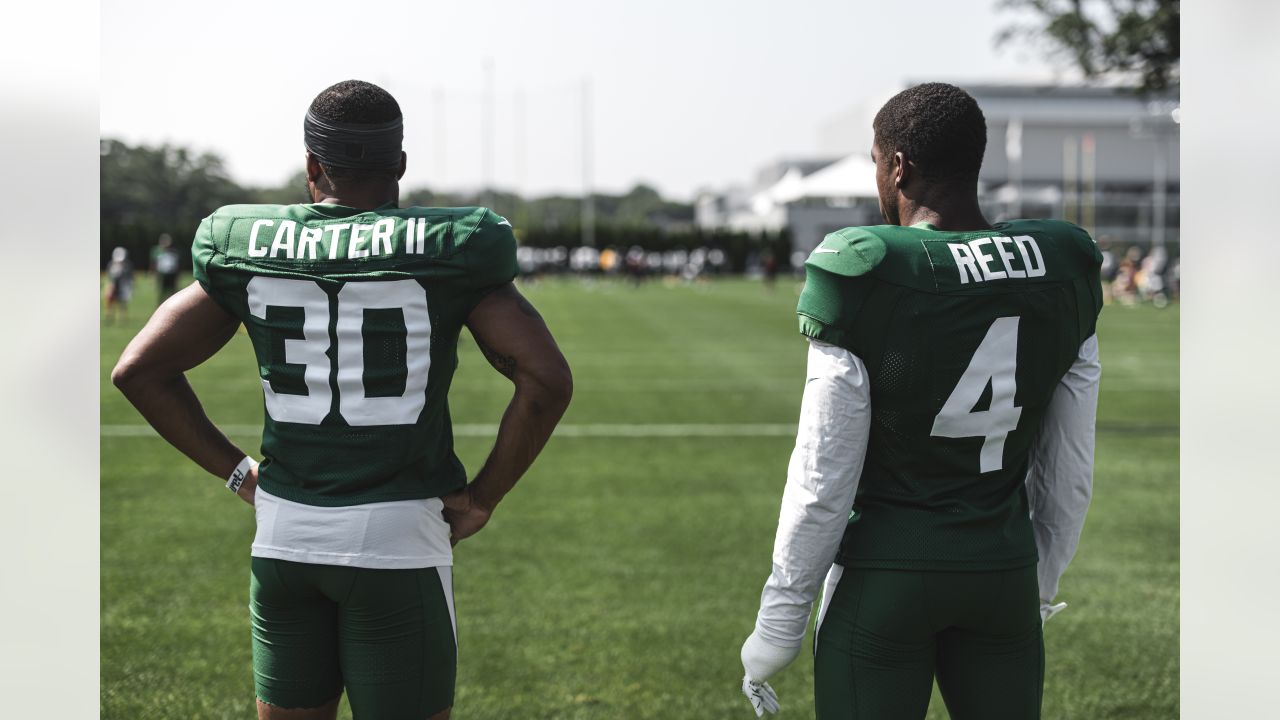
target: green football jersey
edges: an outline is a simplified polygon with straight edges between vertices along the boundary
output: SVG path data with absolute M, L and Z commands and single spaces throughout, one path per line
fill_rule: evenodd
M 1076 359 L 1081 343 L 1093 334 L 1102 303 L 1099 273 L 1101 254 L 1086 232 L 1070 223 L 1047 220 L 1015 220 L 974 232 L 941 232 L 926 224 L 848 228 L 828 235 L 806 262 L 806 283 L 797 308 L 803 335 L 848 349 L 864 361 L 869 375 L 871 418 L 869 444 L 853 510 L 838 560 L 848 566 L 929 570 L 999 570 L 1037 562 L 1025 488 L 1030 448 L 1055 387 Z
M 512 280 L 516 273 L 515 240 L 508 222 L 485 208 L 397 208 L 390 204 L 369 212 L 330 204 L 301 205 L 236 205 L 220 208 L 201 222 L 193 246 L 194 276 L 215 301 L 243 322 L 256 353 L 265 406 L 259 484 L 269 493 L 298 503 L 333 506 L 440 496 L 465 485 L 465 471 L 454 452 L 447 395 L 456 366 L 458 336 L 469 313 L 489 291 Z

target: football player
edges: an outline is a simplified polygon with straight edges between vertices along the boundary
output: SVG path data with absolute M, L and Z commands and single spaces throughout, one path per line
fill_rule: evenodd
M 308 205 L 234 205 L 218 209 L 199 225 L 193 247 L 195 282 L 164 303 L 124 352 L 111 378 L 159 434 L 255 508 L 257 528 L 252 547 L 250 598 L 255 684 L 260 719 L 333 719 L 344 688 L 356 718 L 448 718 L 454 697 L 456 633 L 451 579 L 452 545 L 479 531 L 546 443 L 571 398 L 571 371 L 541 317 L 514 287 L 515 242 L 509 222 L 485 208 L 397 208 L 398 182 L 406 169 L 401 110 L 391 94 L 367 82 L 345 81 L 320 92 L 304 116 Z M 256 354 L 266 409 L 260 461 L 246 455 L 208 420 L 183 373 L 214 355 L 243 324 Z M 454 451 L 447 399 L 462 327 L 466 326 L 491 364 L 515 385 L 492 450 L 470 483 Z
M 984 115 L 972 97 L 950 84 L 930 83 L 910 88 L 888 101 L 874 119 L 873 157 L 884 226 L 847 228 L 828 235 L 806 261 L 806 282 L 798 307 L 800 329 L 810 345 L 797 442 L 791 458 L 773 553 L 773 570 L 765 585 L 754 631 L 742 646 L 743 689 L 759 715 L 779 705 L 766 680 L 797 657 L 816 595 L 823 588 L 814 641 L 816 713 L 819 719 L 918 720 L 925 717 L 935 677 L 952 720 L 1038 719 L 1044 674 L 1042 623 L 1063 604 L 1053 605 L 1060 577 L 1076 550 L 1091 493 L 1095 416 L 1100 374 L 1095 326 L 1102 302 L 1099 251 L 1086 232 L 1066 222 L 1043 219 L 988 223 L 978 205 L 977 181 L 987 138 Z

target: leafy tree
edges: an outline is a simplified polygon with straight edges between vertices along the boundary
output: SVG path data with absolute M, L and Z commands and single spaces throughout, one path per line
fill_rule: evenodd
M 100 208 L 103 263 L 114 246 L 125 246 L 136 265 L 145 264 L 149 249 L 162 233 L 170 234 L 180 248 L 188 240 L 201 219 L 220 205 L 243 201 L 242 190 L 229 178 L 221 158 L 209 153 L 196 153 L 184 148 L 167 145 L 153 146 L 130 146 L 118 140 L 106 139 L 100 145 Z
M 140 146 L 132 147 L 116 140 L 104 140 L 101 146 L 100 171 L 101 193 L 101 217 L 106 222 L 151 222 L 175 227 L 181 223 L 189 223 L 193 215 L 196 221 L 221 204 L 234 201 L 239 189 L 227 174 L 220 157 L 208 153 L 196 154 L 185 148 L 162 145 L 158 147 Z
M 306 172 L 300 169 L 279 187 L 259 188 L 245 188 L 241 197 L 234 202 L 242 203 L 289 204 L 308 202 Z
M 997 36 L 997 46 L 1018 38 L 1044 43 L 1050 56 L 1066 58 L 1089 79 L 1110 73 L 1132 74 L 1139 78 L 1138 89 L 1139 93 L 1153 93 L 1165 90 L 1178 82 L 1180 57 L 1179 31 L 1180 27 L 1179 0 L 1000 0 L 999 6 L 1005 10 L 1019 11 L 1031 18 L 1028 22 L 1013 24 L 1003 29 Z
M 169 234 L 185 258 L 194 232 L 201 219 L 222 205 L 244 203 L 290 204 L 305 201 L 306 174 L 300 169 L 278 187 L 241 187 L 230 178 L 220 156 L 168 145 L 136 147 L 112 138 L 101 142 L 101 262 L 104 267 L 113 247 L 124 246 L 137 266 L 145 267 L 150 250 L 162 233 Z M 655 189 L 639 184 L 624 195 L 594 194 L 597 239 L 601 244 L 638 245 L 655 249 L 685 247 L 693 243 L 693 206 L 663 199 Z M 529 199 L 504 191 L 446 193 L 423 188 L 402 188 L 401 206 L 467 206 L 488 204 L 497 212 L 512 220 L 523 241 L 547 246 L 576 245 L 580 238 L 582 199 L 570 196 L 551 196 Z M 733 237 L 733 242 L 748 243 L 745 239 Z

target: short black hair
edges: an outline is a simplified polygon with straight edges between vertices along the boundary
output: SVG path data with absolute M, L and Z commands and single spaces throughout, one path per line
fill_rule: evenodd
M 879 111 L 872 122 L 877 144 L 882 155 L 902 152 L 913 162 L 924 177 L 936 180 L 963 180 L 976 179 L 981 167 L 987 140 L 985 117 L 974 98 L 962 89 L 953 85 L 935 82 L 916 85 L 895 95 Z
M 378 124 L 400 119 L 402 114 L 399 104 L 391 94 L 379 86 L 361 80 L 345 80 L 328 87 L 316 96 L 309 108 L 310 113 L 319 119 L 345 123 L 364 124 Z M 321 166 L 330 178 L 361 179 L 395 174 L 396 170 L 366 170 L 331 167 L 322 162 Z

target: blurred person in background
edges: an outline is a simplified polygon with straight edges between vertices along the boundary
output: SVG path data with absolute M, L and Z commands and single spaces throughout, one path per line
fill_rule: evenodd
M 128 251 L 123 247 L 117 247 L 112 250 L 112 255 L 107 268 L 106 309 L 106 318 L 108 323 L 127 318 L 128 303 L 131 298 L 133 286 L 133 267 L 128 255 Z
M 610 275 L 616 273 L 620 263 L 620 255 L 614 248 L 606 248 L 599 254 L 599 270 L 605 275 Z
M 1138 298 L 1138 283 L 1137 276 L 1142 255 L 1141 249 L 1132 245 L 1118 264 L 1115 277 L 1111 284 L 1111 297 L 1123 305 L 1135 305 Z
M 827 235 L 806 261 L 806 281 L 796 312 L 810 348 L 796 443 L 789 465 L 774 545 L 772 571 L 765 584 L 754 629 L 742 647 L 743 690 L 758 715 L 779 710 L 778 698 L 766 681 L 798 657 L 818 592 L 822 595 L 814 637 L 815 706 L 818 720 L 924 720 L 936 678 L 951 720 L 1034 720 L 1040 717 L 1045 665 L 1043 623 L 1066 605 L 1054 602 L 1062 575 L 1076 550 L 1091 494 L 1100 369 L 1095 325 L 1102 306 L 1099 250 L 1084 229 L 1058 220 L 1013 220 L 991 224 L 980 210 L 976 186 L 988 136 L 984 115 L 972 97 L 953 85 L 930 83 L 907 89 L 888 101 L 874 117 L 872 155 L 884 225 L 847 228 Z
M 634 287 L 638 287 L 642 284 L 646 277 L 648 270 L 646 263 L 646 254 L 643 248 L 636 246 L 632 246 L 627 252 L 624 258 L 624 263 L 626 272 Z
M 152 268 L 156 274 L 158 283 L 157 305 L 161 304 L 176 291 L 176 287 L 179 270 L 180 256 L 177 249 L 173 247 L 171 235 L 165 233 L 160 236 L 157 244 L 152 250 L 151 256 Z
M 1104 302 L 1108 303 L 1112 300 L 1111 287 L 1117 273 L 1118 268 L 1114 252 L 1112 252 L 1110 239 L 1106 236 L 1102 236 L 1098 241 L 1098 245 L 1102 259 L 1100 275 L 1104 296 Z
M 768 291 L 773 291 L 776 284 L 780 263 L 776 254 L 773 250 L 768 248 L 763 251 L 761 259 L 761 267 L 764 286 Z
M 1168 256 L 1167 251 L 1163 246 L 1156 246 L 1142 259 L 1138 276 L 1138 289 L 1143 300 L 1150 301 L 1155 306 L 1161 308 L 1168 306 L 1168 296 L 1164 277 L 1168 264 L 1167 260 Z

